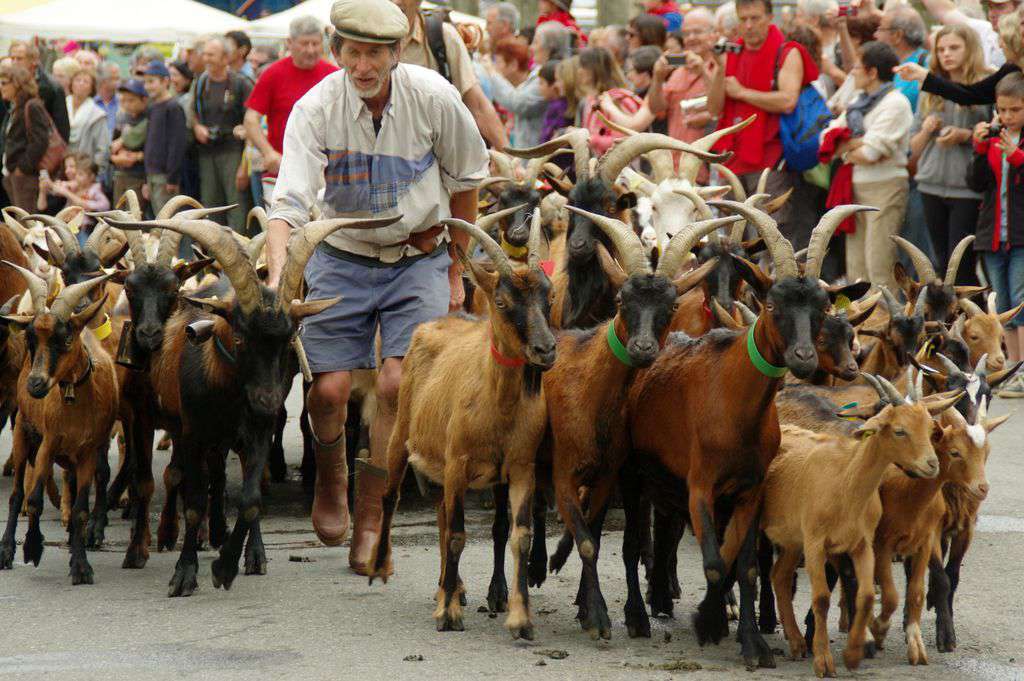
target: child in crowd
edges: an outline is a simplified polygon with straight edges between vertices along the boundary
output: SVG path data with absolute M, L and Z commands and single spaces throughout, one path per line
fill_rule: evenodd
M 1024 75 L 1013 73 L 1003 78 L 996 87 L 996 103 L 997 119 L 995 123 L 981 122 L 974 129 L 974 154 L 969 171 L 969 184 L 971 188 L 984 194 L 974 248 L 983 254 L 983 261 L 990 284 L 997 294 L 997 307 L 1000 312 L 1011 310 L 1024 302 L 1024 151 L 1021 134 L 1024 123 Z M 1024 349 L 1024 314 L 1019 313 L 1006 323 L 1007 331 L 1005 338 L 1010 362 L 1021 360 Z M 1004 397 L 1024 397 L 1024 381 L 1017 375 L 999 394 Z
M 566 118 L 568 110 L 568 102 L 562 94 L 557 81 L 557 70 L 560 62 L 556 60 L 550 60 L 539 70 L 539 91 L 541 95 L 548 103 L 544 119 L 540 142 L 544 143 L 556 136 L 569 123 Z
M 114 167 L 113 197 L 116 204 L 125 191 L 132 188 L 140 197 L 146 181 L 146 170 L 144 160 L 144 150 L 147 136 L 148 120 L 146 113 L 147 103 L 147 94 L 143 82 L 137 79 L 129 79 L 118 88 L 121 111 L 111 147 L 111 162 Z
M 38 205 L 39 210 L 46 210 L 50 195 L 60 199 L 64 202 L 58 207 L 79 206 L 87 212 L 97 212 L 110 210 L 110 202 L 104 193 L 97 177 L 98 168 L 89 154 L 76 154 L 73 158 L 73 162 L 66 163 L 67 180 L 52 180 L 48 178 L 41 178 Z M 89 228 L 96 221 L 86 215 L 83 221 L 83 227 Z M 79 240 L 84 243 L 88 229 L 83 229 L 79 234 Z
M 147 114 L 148 122 L 144 150 L 144 163 L 146 178 L 146 197 L 149 201 L 154 214 L 158 213 L 171 197 L 179 193 L 182 167 L 187 143 L 185 113 L 170 89 L 170 72 L 162 61 L 154 60 L 146 66 L 144 78 L 144 85 L 148 98 L 149 106 Z

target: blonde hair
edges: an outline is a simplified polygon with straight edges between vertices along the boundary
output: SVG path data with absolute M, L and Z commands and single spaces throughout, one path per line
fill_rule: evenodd
M 580 98 L 577 85 L 577 73 L 579 66 L 578 57 L 574 56 L 559 62 L 556 69 L 556 78 L 558 82 L 562 83 L 563 91 L 563 95 L 567 101 L 568 105 L 567 111 L 574 113 L 576 112 Z
M 932 73 L 951 81 L 951 75 L 942 67 L 938 54 L 938 47 L 941 40 L 945 37 L 951 35 L 958 36 L 965 44 L 965 56 L 961 71 L 961 82 L 965 84 L 975 83 L 991 73 L 991 69 L 986 65 L 985 58 L 981 43 L 977 33 L 967 24 L 943 25 L 936 33 L 934 39 L 934 47 L 929 60 L 929 68 Z M 924 114 L 941 111 L 944 107 L 945 100 L 939 95 L 927 93 L 923 94 L 921 106 Z
M 69 82 L 79 73 L 84 70 L 81 64 L 75 59 L 71 57 L 62 57 L 54 62 L 51 70 L 54 75 L 65 77 Z
M 1020 9 L 1002 17 L 999 22 L 998 31 L 1008 62 L 1012 62 L 1020 65 L 1024 58 L 1024 38 L 1021 34 L 1021 22 L 1024 17 L 1024 9 Z

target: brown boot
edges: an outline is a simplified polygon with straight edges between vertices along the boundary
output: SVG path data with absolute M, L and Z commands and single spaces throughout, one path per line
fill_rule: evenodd
M 349 556 L 350 569 L 357 574 L 365 576 L 369 573 L 367 567 L 372 557 L 372 552 L 380 534 L 383 508 L 382 501 L 386 480 L 386 472 L 360 459 L 357 469 L 357 484 L 355 504 L 355 518 Z
M 311 518 L 314 530 L 321 542 L 328 546 L 338 546 L 345 540 L 349 526 L 349 513 L 347 501 L 348 473 L 346 453 L 345 433 L 343 429 L 341 434 L 334 442 L 325 444 L 320 441 L 313 434 L 313 445 L 317 469 Z

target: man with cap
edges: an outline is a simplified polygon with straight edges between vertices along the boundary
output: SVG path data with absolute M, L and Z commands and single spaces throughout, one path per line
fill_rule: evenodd
M 144 154 L 148 197 L 154 214 L 158 213 L 171 197 L 179 193 L 182 169 L 187 141 L 186 134 L 186 121 L 184 111 L 170 90 L 170 73 L 163 61 L 153 60 L 144 69 L 144 86 L 149 98 L 148 123 Z
M 504 149 L 508 144 L 507 134 L 491 102 L 484 93 L 477 76 L 467 48 L 454 25 L 435 16 L 428 20 L 439 22 L 444 46 L 445 68 L 441 66 L 430 44 L 427 19 L 420 9 L 422 0 L 393 0 L 404 12 L 410 28 L 401 45 L 401 63 L 418 65 L 441 73 L 458 89 L 463 101 L 472 113 L 483 137 L 495 149 Z
M 306 402 L 313 430 L 317 472 L 312 518 L 314 529 L 323 543 L 334 546 L 344 540 L 349 525 L 344 426 L 353 370 L 376 367 L 376 336 L 379 328 L 381 363 L 376 384 L 378 408 L 370 433 L 370 466 L 360 468 L 349 566 L 362 575 L 380 528 L 386 447 L 395 418 L 402 361 L 416 325 L 460 308 L 464 297 L 459 264 L 449 255 L 456 242 L 465 250 L 468 241 L 461 233 L 447 234 L 439 222 L 449 216 L 475 222 L 477 210 L 477 186 L 487 176 L 488 156 L 482 138 L 458 91 L 435 71 L 400 62 L 403 38 L 410 32 L 406 15 L 389 0 L 336 0 L 330 17 L 335 29 L 330 48 L 342 70 L 327 76 L 296 102 L 286 126 L 279 176 L 271 205 L 267 251 L 269 286 L 276 286 L 285 260 L 289 231 L 306 223 L 315 204 L 325 217 L 402 216 L 394 225 L 372 230 L 338 230 L 319 247 L 304 272 L 311 299 L 341 296 L 341 302 L 304 321 L 302 339 L 314 377 Z

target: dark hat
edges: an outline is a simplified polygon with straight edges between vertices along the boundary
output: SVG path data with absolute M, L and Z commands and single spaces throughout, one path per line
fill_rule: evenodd
M 170 66 L 177 70 L 181 75 L 190 81 L 194 79 L 194 74 L 185 61 L 178 61 L 170 63 Z
M 169 72 L 164 62 L 160 60 L 153 60 L 147 64 L 144 70 L 144 75 L 150 76 L 169 77 Z
M 122 82 L 117 91 L 127 92 L 143 98 L 148 97 L 143 82 L 135 77 Z

